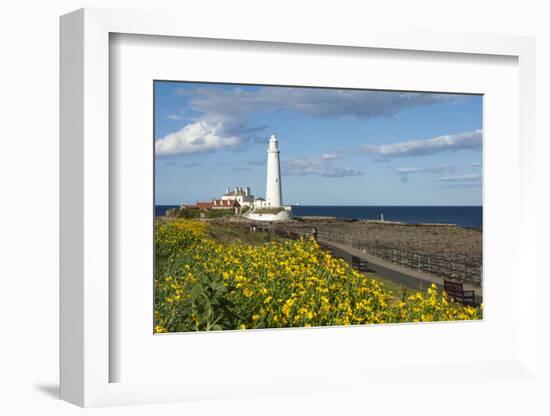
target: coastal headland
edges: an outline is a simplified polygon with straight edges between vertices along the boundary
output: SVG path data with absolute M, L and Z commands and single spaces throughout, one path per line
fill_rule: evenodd
M 482 233 L 481 229 L 462 227 L 450 224 L 412 224 L 384 221 L 360 220 L 346 219 L 331 217 L 297 217 L 289 221 L 268 223 L 261 223 L 262 229 L 281 230 L 297 233 L 301 235 L 311 235 L 315 229 L 318 235 L 335 240 L 360 244 L 374 249 L 384 247 L 405 250 L 421 254 L 444 257 L 451 261 L 472 263 L 481 267 L 482 259 Z M 208 220 L 218 224 L 232 224 L 247 227 L 255 222 L 237 217 L 228 217 Z

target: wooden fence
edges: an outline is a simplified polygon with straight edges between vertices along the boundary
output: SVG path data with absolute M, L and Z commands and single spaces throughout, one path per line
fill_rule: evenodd
M 482 277 L 482 271 L 481 264 L 470 262 L 455 258 L 451 259 L 441 255 L 428 254 L 415 252 L 398 247 L 387 246 L 375 243 L 362 241 L 353 239 L 351 235 L 347 234 L 330 233 L 319 231 L 317 234 L 319 239 L 329 242 L 333 242 L 343 244 L 349 247 L 354 248 L 392 263 L 405 267 L 421 271 L 428 274 L 434 275 L 448 279 L 476 285 L 481 285 Z
M 315 234 L 318 239 L 327 242 L 339 243 L 398 265 L 447 279 L 481 286 L 482 272 L 481 263 L 468 262 L 463 259 L 453 258 L 453 259 L 440 255 L 428 254 L 415 252 L 398 247 L 394 247 L 353 239 L 351 235 L 344 233 L 329 232 L 305 227 L 288 229 L 280 227 L 268 226 L 264 227 L 258 227 L 258 231 L 268 232 L 284 238 L 296 239 L 302 236 L 311 236 Z

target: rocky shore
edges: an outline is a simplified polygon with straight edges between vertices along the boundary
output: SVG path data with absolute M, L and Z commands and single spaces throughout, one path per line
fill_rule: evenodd
M 482 262 L 482 230 L 474 229 L 445 224 L 411 224 L 364 220 L 352 220 L 329 217 L 299 217 L 290 221 L 267 223 L 262 223 L 261 227 L 277 230 L 277 229 L 302 234 L 310 234 L 314 228 L 322 236 L 331 236 L 335 238 L 347 238 L 366 246 L 379 247 L 389 247 L 428 255 L 445 257 L 451 261 L 463 261 L 481 266 Z M 217 222 L 237 222 L 245 224 L 249 222 L 235 217 L 213 220 Z

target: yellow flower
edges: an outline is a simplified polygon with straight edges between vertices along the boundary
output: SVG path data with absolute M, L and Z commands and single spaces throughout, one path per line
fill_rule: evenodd
M 406 296 L 387 291 L 374 275 L 355 272 L 345 261 L 335 259 L 319 247 L 313 240 L 279 241 L 246 245 L 239 242 L 222 243 L 215 240 L 207 222 L 188 220 L 173 220 L 157 223 L 155 238 L 157 253 L 162 253 L 157 259 L 157 274 L 155 278 L 155 321 L 168 323 L 184 330 L 203 330 L 202 323 L 210 319 L 192 305 L 191 290 L 207 276 L 219 276 L 226 291 L 221 295 L 230 305 L 226 316 L 221 316 L 219 322 L 233 322 L 227 328 L 254 326 L 273 327 L 305 325 L 315 326 L 405 322 L 439 320 L 481 319 L 483 307 L 465 307 L 455 302 L 433 284 L 424 292 L 413 292 Z M 157 325 L 154 332 L 166 331 L 163 326 Z M 242 319 L 246 324 L 234 323 L 236 319 Z

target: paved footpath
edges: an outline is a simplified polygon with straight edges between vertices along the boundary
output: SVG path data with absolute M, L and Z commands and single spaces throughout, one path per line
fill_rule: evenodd
M 425 290 L 434 282 L 440 290 L 443 288 L 443 278 L 412 269 L 401 266 L 384 260 L 358 249 L 350 247 L 344 244 L 319 239 L 320 243 L 333 249 L 336 256 L 341 256 L 351 264 L 351 257 L 355 256 L 367 261 L 368 269 L 382 278 L 390 280 L 399 284 L 402 284 L 414 289 L 421 290 Z M 482 300 L 482 291 L 480 287 L 468 284 L 464 284 L 464 290 L 474 290 L 477 302 Z

